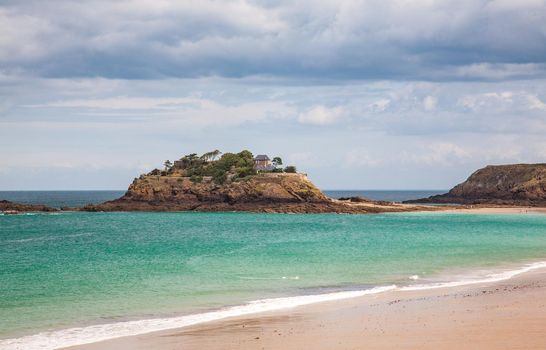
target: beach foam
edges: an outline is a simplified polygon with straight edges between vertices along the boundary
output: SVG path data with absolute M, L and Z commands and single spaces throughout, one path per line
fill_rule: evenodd
M 37 349 L 46 350 L 97 342 L 109 339 L 135 335 L 190 326 L 231 317 L 241 316 L 263 312 L 279 310 L 317 303 L 347 299 L 397 290 L 402 291 L 411 291 L 452 287 L 475 284 L 499 282 L 536 269 L 546 268 L 546 260 L 526 265 L 518 269 L 489 274 L 484 277 L 476 277 L 447 282 L 420 284 L 399 287 L 395 285 L 382 286 L 364 290 L 348 291 L 311 295 L 255 300 L 243 305 L 230 307 L 214 311 L 176 317 L 139 320 L 97 325 L 44 332 L 33 335 L 16 338 L 0 340 L 0 350 L 32 350 Z
M 421 284 L 405 286 L 398 288 L 402 291 L 409 291 L 422 290 L 453 287 L 476 284 L 497 282 L 509 279 L 523 273 L 542 268 L 546 268 L 546 261 L 541 261 L 526 265 L 518 269 L 489 274 L 484 277 L 465 278 L 460 280 L 445 282 Z
M 322 302 L 340 300 L 374 294 L 396 289 L 396 285 L 391 285 L 356 291 L 348 291 L 324 294 L 256 300 L 244 305 L 231 307 L 215 311 L 198 314 L 167 318 L 149 319 L 98 325 L 46 332 L 19 338 L 0 340 L 0 349 L 7 350 L 31 350 L 38 349 L 43 350 L 54 349 L 82 344 L 91 343 L 109 339 L 183 327 L 189 326 L 236 316 L 240 316 L 262 312 L 278 310 Z

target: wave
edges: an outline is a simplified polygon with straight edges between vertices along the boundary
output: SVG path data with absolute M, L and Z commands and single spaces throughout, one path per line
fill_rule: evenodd
M 7 350 L 32 350 L 36 349 L 45 350 L 72 346 L 96 342 L 109 339 L 189 326 L 230 317 L 246 315 L 269 311 L 279 310 L 321 302 L 345 299 L 374 294 L 396 289 L 395 285 L 356 291 L 349 291 L 325 294 L 290 297 L 256 300 L 244 305 L 231 307 L 215 311 L 198 314 L 167 318 L 149 319 L 98 325 L 45 332 L 19 338 L 0 340 L 0 349 Z
M 419 284 L 400 287 L 399 290 L 404 291 L 411 291 L 453 287 L 476 284 L 487 283 L 492 283 L 510 279 L 518 275 L 537 269 L 546 268 L 546 261 L 541 261 L 530 264 L 528 264 L 518 269 L 506 271 L 499 273 L 489 274 L 484 277 L 467 278 L 465 279 L 454 281 L 433 283 Z
M 497 282 L 509 279 L 523 273 L 542 268 L 546 268 L 546 260 L 526 265 L 518 269 L 488 275 L 484 277 L 437 283 L 418 284 L 405 286 L 390 285 L 361 290 L 336 292 L 332 293 L 256 300 L 243 305 L 224 308 L 219 310 L 196 314 L 175 317 L 138 320 L 104 324 L 53 331 L 42 332 L 37 334 L 16 338 L 0 340 L 0 350 L 48 350 L 96 342 L 110 339 L 184 327 L 227 318 L 285 309 L 317 303 L 347 299 L 391 291 L 411 291 L 453 287 L 474 284 Z
M 301 278 L 298 276 L 292 276 L 272 277 L 258 277 L 242 276 L 238 276 L 237 278 L 245 280 L 280 280 L 278 279 L 287 280 L 298 280 Z

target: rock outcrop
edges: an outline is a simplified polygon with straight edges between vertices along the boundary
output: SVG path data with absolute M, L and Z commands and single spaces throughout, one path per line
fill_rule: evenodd
M 26 204 L 16 203 L 5 200 L 0 200 L 0 212 L 9 214 L 13 214 L 25 212 L 55 212 L 59 210 L 57 209 L 42 205 Z
M 442 195 L 438 195 L 427 198 L 409 201 L 405 203 L 441 203 L 474 204 L 513 205 L 538 206 L 546 206 L 546 164 L 515 164 L 513 165 L 487 166 L 475 172 L 464 182 L 456 186 L 447 193 Z
M 374 202 L 352 203 L 331 199 L 327 197 L 302 174 L 276 173 L 264 173 L 220 184 L 215 183 L 210 177 L 203 177 L 199 182 L 193 181 L 188 177 L 173 175 L 143 175 L 131 184 L 124 196 L 115 200 L 96 205 L 88 205 L 82 210 L 91 211 L 238 211 L 261 212 L 300 213 L 372 213 L 394 211 L 406 211 L 422 209 L 416 206 L 405 206 L 398 204 L 378 205 Z

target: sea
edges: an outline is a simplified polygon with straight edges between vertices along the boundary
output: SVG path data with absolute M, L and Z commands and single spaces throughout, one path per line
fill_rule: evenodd
M 160 330 L 187 326 L 228 317 L 391 291 L 437 288 L 507 279 L 524 271 L 546 267 L 546 215 L 526 213 L 517 214 L 419 213 L 392 213 L 365 215 L 322 214 L 191 213 L 182 212 L 166 213 L 111 213 L 61 212 L 18 215 L 0 215 L 0 349 L 51 349 Z M 72 207 L 119 197 L 124 191 L 97 192 L 0 192 L 0 199 Z M 369 198 L 393 201 L 424 197 L 423 193 L 394 191 L 353 191 Z

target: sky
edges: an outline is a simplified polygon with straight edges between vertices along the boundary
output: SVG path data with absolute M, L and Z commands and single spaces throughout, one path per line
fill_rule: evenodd
M 125 189 L 135 176 L 189 153 L 202 153 L 216 149 L 229 153 L 247 149 L 255 153 L 281 157 L 285 164 L 294 164 L 322 189 L 449 189 L 485 165 L 546 161 L 546 0 L 332 0 L 184 1 L 164 0 L 80 1 L 0 0 L 0 190 L 30 190 Z

